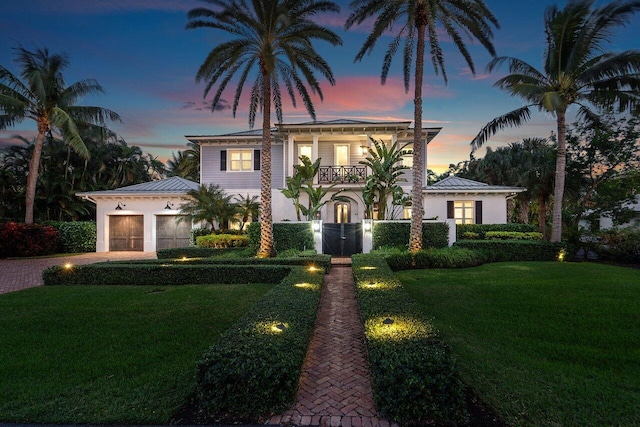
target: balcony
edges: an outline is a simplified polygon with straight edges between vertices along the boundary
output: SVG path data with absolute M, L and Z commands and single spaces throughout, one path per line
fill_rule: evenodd
M 367 170 L 366 166 L 357 166 L 320 166 L 318 174 L 318 184 L 353 183 L 364 182 L 367 176 Z

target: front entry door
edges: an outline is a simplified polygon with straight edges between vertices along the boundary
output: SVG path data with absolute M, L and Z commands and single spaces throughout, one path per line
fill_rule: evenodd
M 323 242 L 323 253 L 338 256 L 350 256 L 356 253 L 362 253 L 362 225 L 359 223 L 338 223 L 334 224 L 326 223 L 323 226 L 322 238 Z

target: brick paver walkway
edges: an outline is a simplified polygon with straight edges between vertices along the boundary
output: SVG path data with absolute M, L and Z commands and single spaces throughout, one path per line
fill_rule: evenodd
M 75 255 L 46 258 L 18 259 L 0 260 L 0 294 L 11 292 L 42 285 L 42 271 L 49 267 L 57 265 L 62 265 L 68 262 L 77 265 L 106 261 L 124 260 L 133 259 L 156 259 L 156 252 L 103 252 L 101 253 L 87 253 Z
M 270 424 L 333 427 L 390 427 L 389 421 L 379 419 L 374 406 L 363 329 L 358 310 L 350 260 L 336 259 L 329 275 L 325 276 L 315 328 L 302 370 L 296 404 L 289 410 L 268 420 Z

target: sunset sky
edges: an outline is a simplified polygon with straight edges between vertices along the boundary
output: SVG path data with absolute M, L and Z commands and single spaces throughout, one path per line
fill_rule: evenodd
M 187 10 L 209 4 L 196 0 L 3 0 L 0 15 L 0 64 L 17 74 L 13 48 L 20 44 L 27 49 L 46 48 L 55 53 L 66 52 L 71 60 L 65 75 L 68 84 L 87 78 L 95 78 L 105 89 L 107 94 L 83 100 L 82 105 L 97 105 L 115 110 L 121 115 L 124 123 L 111 126 L 131 145 L 136 145 L 164 160 L 173 152 L 185 148 L 185 135 L 220 134 L 248 129 L 247 115 L 248 103 L 242 100 L 237 117 L 233 119 L 230 108 L 212 113 L 207 106 L 211 98 L 203 99 L 204 84 L 195 84 L 195 74 L 211 48 L 223 40 L 224 34 L 210 29 L 185 30 Z M 469 142 L 486 122 L 523 104 L 491 86 L 505 71 L 486 74 L 485 68 L 491 57 L 480 48 L 469 42 L 478 73 L 473 77 L 460 55 L 447 40 L 442 40 L 449 83 L 445 86 L 441 77 L 433 75 L 433 68 L 426 63 L 423 108 L 424 126 L 443 127 L 442 131 L 428 147 L 428 167 L 440 172 L 450 165 L 469 158 Z M 342 14 L 320 17 L 322 22 L 343 37 L 341 48 L 319 43 L 315 46 L 332 67 L 336 80 L 334 87 L 321 80 L 325 102 L 314 99 L 318 121 L 341 118 L 367 120 L 413 120 L 412 86 L 406 94 L 402 82 L 402 57 L 396 57 L 386 86 L 379 85 L 382 58 L 390 38 L 381 40 L 371 55 L 354 64 L 354 58 L 369 31 L 366 26 L 343 30 L 344 22 L 350 11 L 346 0 L 336 2 L 342 6 Z M 565 1 L 531 0 L 487 0 L 487 4 L 499 20 L 501 28 L 495 31 L 494 42 L 498 55 L 518 57 L 541 69 L 544 39 L 543 12 L 547 5 Z M 495 147 L 527 137 L 547 137 L 554 128 L 553 118 L 537 112 L 528 126 L 499 133 L 486 144 Z M 636 16 L 633 22 L 613 39 L 612 49 L 617 51 L 640 47 L 637 40 L 640 16 Z M 0 131 L 0 147 L 17 142 L 10 137 L 17 133 L 30 137 L 35 134 L 35 124 L 26 121 L 14 128 Z M 304 109 L 287 106 L 284 112 L 285 123 L 305 122 L 311 120 Z M 231 91 L 224 98 L 231 102 L 235 86 L 231 85 Z

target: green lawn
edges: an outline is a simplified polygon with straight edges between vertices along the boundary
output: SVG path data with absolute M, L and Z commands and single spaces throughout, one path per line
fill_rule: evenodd
M 408 291 L 419 303 L 426 314 L 435 318 L 435 323 L 455 353 L 464 379 L 487 402 L 503 415 L 508 423 L 515 426 L 640 426 L 640 271 L 590 263 L 521 262 L 488 264 L 476 268 L 453 270 L 421 270 L 401 272 L 397 275 Z
M 221 334 L 267 292 L 273 286 L 252 284 L 166 287 L 121 286 L 115 287 L 39 287 L 0 296 L 0 422 L 123 424 L 165 424 L 193 391 L 196 362 Z

